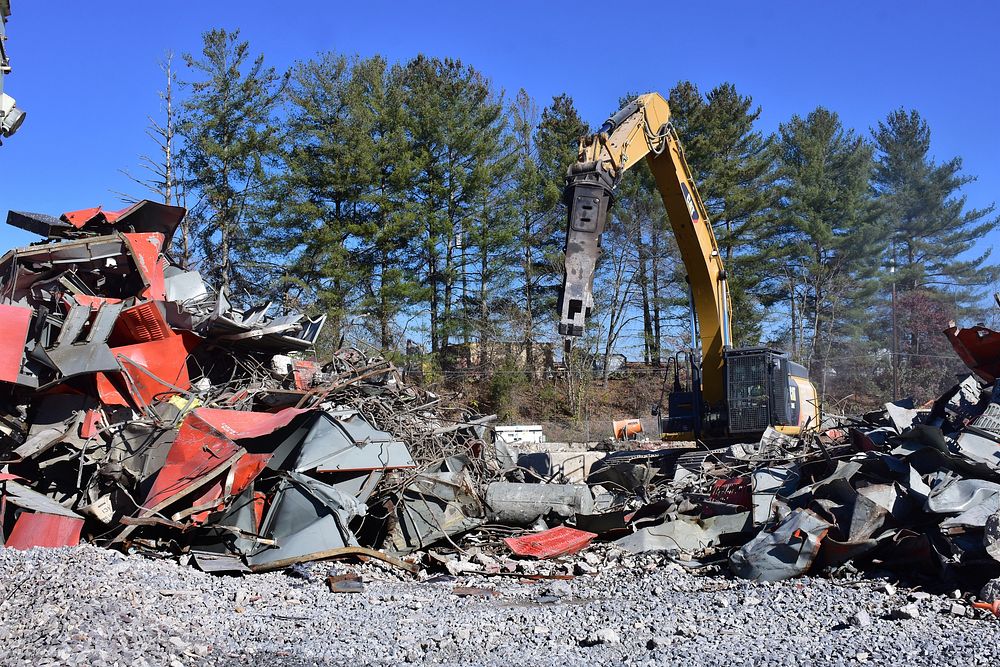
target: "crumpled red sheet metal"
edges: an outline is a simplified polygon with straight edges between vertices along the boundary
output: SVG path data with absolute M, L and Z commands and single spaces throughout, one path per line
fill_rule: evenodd
M 516 555 L 541 559 L 546 559 L 576 553 L 590 544 L 597 534 L 579 530 L 565 526 L 558 527 L 521 537 L 506 538 L 503 540 Z
M 194 511 L 191 515 L 192 523 L 201 524 L 205 522 L 213 511 L 222 511 L 225 507 L 224 498 L 238 496 L 243 493 L 264 469 L 270 460 L 272 455 L 268 453 L 254 454 L 246 453 L 235 462 L 225 478 L 220 478 L 215 482 L 196 500 L 191 504 Z M 187 514 L 190 510 L 180 514 Z
M 192 334 L 185 333 L 158 340 L 112 348 L 112 352 L 123 369 L 123 373 L 97 373 L 96 378 L 97 389 L 100 400 L 105 404 L 142 407 L 150 404 L 153 399 L 168 397 L 190 388 L 190 378 L 187 366 L 187 356 L 199 344 L 200 339 Z
M 231 410 L 212 408 L 196 408 L 193 413 L 210 425 L 234 440 L 261 437 L 272 433 L 288 425 L 295 417 L 311 410 L 305 409 L 289 408 L 273 413 Z
M 84 523 L 83 519 L 37 512 L 22 512 L 15 522 L 10 535 L 3 546 L 24 550 L 34 547 L 53 547 L 76 546 L 80 541 L 81 531 Z
M 142 506 L 148 511 L 170 503 L 210 482 L 225 467 L 232 465 L 231 472 L 224 481 L 208 487 L 179 519 L 212 508 L 222 497 L 241 494 L 264 468 L 271 454 L 255 455 L 248 454 L 234 441 L 268 435 L 287 425 L 298 415 L 308 411 L 291 408 L 275 413 L 265 413 L 206 408 L 197 408 L 185 417 L 167 458 Z
M 308 410 L 289 408 L 276 413 L 267 413 L 205 408 L 197 408 L 186 417 L 176 440 L 144 506 L 149 509 L 152 503 L 162 502 L 166 492 L 172 488 L 179 492 L 183 481 L 192 480 L 191 490 L 202 485 L 195 481 L 201 476 L 206 482 L 217 472 L 216 468 L 204 468 L 210 461 L 200 456 L 212 448 L 214 458 L 236 457 L 228 474 L 212 483 L 191 503 L 190 507 L 172 517 L 175 521 L 190 516 L 193 523 L 203 523 L 214 510 L 221 509 L 224 498 L 241 494 L 263 470 L 271 458 L 271 454 L 248 454 L 236 444 L 237 440 L 266 436 L 290 424 L 293 419 Z
M 308 390 L 312 383 L 313 378 L 320 369 L 320 365 L 316 362 L 311 360 L 292 360 L 293 375 L 296 389 L 303 391 Z
M 944 331 L 957 354 L 972 371 L 986 381 L 992 383 L 1000 376 L 1000 333 L 983 326 L 976 326 L 964 329 L 958 327 L 954 323 Z
M 159 301 L 165 299 L 165 281 L 164 272 L 166 265 L 165 260 L 160 255 L 165 239 L 164 234 L 153 232 L 144 233 L 123 233 L 122 235 L 133 257 L 146 288 L 139 296 Z
M 159 232 L 170 238 L 186 213 L 185 207 L 172 206 L 148 200 L 142 200 L 126 208 L 115 211 L 105 210 L 100 206 L 67 212 L 60 216 L 61 220 L 76 229 L 83 229 L 89 226 L 111 225 L 122 231 L 149 232 Z M 34 219 L 35 225 L 29 225 L 10 223 L 33 232 L 51 236 L 54 231 L 57 238 L 65 235 L 38 219 L 38 214 L 23 213 L 20 218 Z
M 81 438 L 90 439 L 96 436 L 102 427 L 104 427 L 106 421 L 103 411 L 99 409 L 88 409 L 85 413 L 80 425 L 79 434 Z
M 61 219 L 79 229 L 89 224 L 113 223 L 118 220 L 121 215 L 130 209 L 130 207 L 116 211 L 105 211 L 101 205 L 96 207 L 88 208 L 67 212 L 62 215 Z
M 0 380 L 13 383 L 19 379 L 23 356 L 33 311 L 32 308 L 13 305 L 0 304 L 0 349 Z
M 733 478 L 716 480 L 711 490 L 710 495 L 711 500 L 715 501 L 739 506 L 746 509 L 750 507 L 751 503 L 751 481 L 749 476 L 742 476 Z
M 192 413 L 185 417 L 168 453 L 167 457 L 143 503 L 143 508 L 151 513 L 181 498 L 208 483 L 218 474 L 236 462 L 246 451 L 196 414 Z

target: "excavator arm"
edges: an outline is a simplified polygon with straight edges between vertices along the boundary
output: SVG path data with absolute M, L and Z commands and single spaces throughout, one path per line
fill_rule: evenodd
M 699 332 L 701 355 L 702 394 L 708 403 L 722 401 L 725 393 L 723 349 L 732 346 L 730 304 L 725 271 L 711 224 L 670 119 L 669 105 L 660 94 L 650 93 L 637 98 L 608 119 L 598 132 L 581 138 L 578 159 L 568 170 L 564 199 L 569 211 L 566 244 L 566 255 L 559 332 L 568 337 L 582 336 L 593 305 L 593 280 L 601 236 L 606 224 L 615 188 L 625 172 L 646 157 L 665 206 L 686 270 Z

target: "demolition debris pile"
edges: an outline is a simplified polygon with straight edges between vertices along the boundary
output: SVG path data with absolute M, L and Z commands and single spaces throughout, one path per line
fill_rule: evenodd
M 425 511 L 420 485 L 443 486 L 456 498 L 473 497 L 472 489 L 498 470 L 485 437 L 485 422 L 427 392 L 404 386 L 392 365 L 383 358 L 368 358 L 355 349 L 340 349 L 325 366 L 301 356 L 314 345 L 324 321 L 295 314 L 272 316 L 270 303 L 240 311 L 196 273 L 172 264 L 164 251 L 185 210 L 145 201 L 117 213 L 92 208 L 55 217 L 11 211 L 7 222 L 46 237 L 48 242 L 13 250 L 0 259 L 3 345 L 0 349 L 0 377 L 7 389 L 0 416 L 4 462 L 2 528 L 7 547 L 76 545 L 80 540 L 134 550 L 183 553 L 205 571 L 267 570 L 304 560 L 362 551 L 359 536 L 374 546 L 387 539 L 398 547 L 443 536 L 453 517 Z
M 891 571 L 940 586 L 977 585 L 1000 574 L 1000 381 L 1000 334 L 981 326 L 961 330 L 952 323 L 944 333 L 973 373 L 926 408 L 917 411 L 909 401 L 886 404 L 884 409 L 856 419 L 843 419 L 839 427 L 805 438 L 791 437 L 770 429 L 757 444 L 739 444 L 717 452 L 665 451 L 619 453 L 608 456 L 590 478 L 621 492 L 631 491 L 633 498 L 617 513 L 586 517 L 586 524 L 605 535 L 621 533 L 618 545 L 634 553 L 661 551 L 698 555 L 705 563 L 687 561 L 691 567 L 727 557 L 730 571 L 743 578 L 768 581 L 841 568 Z
M 46 242 L 10 251 L 0 259 L 0 379 L 6 388 L 1 413 L 0 529 L 7 547 L 70 546 L 83 540 L 124 550 L 179 556 L 210 572 L 266 571 L 338 556 L 376 558 L 411 574 L 424 567 L 459 574 L 538 576 L 593 574 L 594 563 L 564 559 L 598 540 L 631 554 L 655 554 L 692 571 L 730 571 L 740 577 L 767 582 L 817 572 L 892 571 L 942 586 L 974 586 L 1000 574 L 1000 333 L 981 327 L 945 331 L 972 374 L 928 407 L 899 402 L 815 434 L 795 438 L 769 429 L 760 441 L 713 451 L 645 441 L 637 450 L 612 452 L 596 464 L 585 481 L 568 480 L 542 455 L 518 457 L 493 437 L 490 421 L 449 400 L 405 383 L 389 361 L 343 347 L 324 365 L 309 357 L 324 320 L 276 313 L 269 303 L 240 311 L 196 272 L 175 265 L 164 251 L 185 211 L 147 201 L 115 213 L 92 209 L 50 217 L 11 211 L 7 222 L 41 235 Z

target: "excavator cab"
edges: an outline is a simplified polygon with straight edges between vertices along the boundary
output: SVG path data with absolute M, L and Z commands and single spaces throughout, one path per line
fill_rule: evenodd
M 758 438 L 769 426 L 790 434 L 798 434 L 802 415 L 800 383 L 810 386 L 805 368 L 789 359 L 780 351 L 765 347 L 724 349 L 725 400 L 718 405 L 704 404 L 700 387 L 700 369 L 697 357 L 690 351 L 679 352 L 669 359 L 660 403 L 653 408 L 653 414 L 658 416 L 663 439 L 677 441 L 697 439 L 720 444 Z M 809 400 L 815 398 L 807 389 Z
M 732 349 L 724 352 L 724 362 L 726 391 L 726 420 L 728 432 L 734 436 L 750 435 L 756 436 L 764 432 L 768 426 L 777 427 L 792 427 L 798 425 L 799 415 L 798 402 L 793 400 L 793 396 L 797 397 L 797 387 L 793 376 L 806 377 L 805 367 L 789 360 L 784 353 L 770 348 L 752 348 Z

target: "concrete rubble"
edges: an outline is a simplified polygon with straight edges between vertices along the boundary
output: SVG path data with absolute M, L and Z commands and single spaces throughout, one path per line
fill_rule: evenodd
M 96 545 L 188 563 L 206 572 L 233 574 L 295 568 L 317 560 L 376 560 L 408 576 L 512 577 L 550 581 L 557 598 L 560 582 L 618 567 L 669 566 L 692 573 L 720 573 L 767 583 L 812 573 L 847 578 L 862 572 L 892 575 L 928 589 L 959 590 L 949 612 L 960 617 L 976 610 L 960 591 L 986 591 L 1000 571 L 1000 333 L 981 327 L 945 331 L 972 373 L 929 406 L 899 401 L 864 416 L 839 418 L 817 433 L 794 437 L 769 429 L 759 441 L 715 450 L 647 441 L 634 450 L 611 452 L 591 467 L 584 483 L 572 480 L 533 457 L 529 466 L 491 427 L 494 417 L 475 414 L 454 400 L 408 384 L 387 359 L 344 346 L 321 362 L 314 352 L 324 321 L 263 304 L 243 303 L 211 287 L 199 273 L 174 263 L 166 250 L 185 211 L 146 200 L 117 213 L 92 208 L 55 217 L 11 211 L 8 223 L 46 238 L 0 257 L 0 380 L 4 389 L 0 406 L 0 536 L 7 547 Z M 359 593 L 363 582 L 338 573 L 326 579 L 331 593 Z M 583 645 L 616 645 L 618 634 L 595 629 L 580 640 Z M 919 617 L 919 597 L 891 611 L 894 620 Z M 481 596 L 480 589 L 461 590 L 460 596 Z M 859 613 L 852 626 L 872 623 Z

